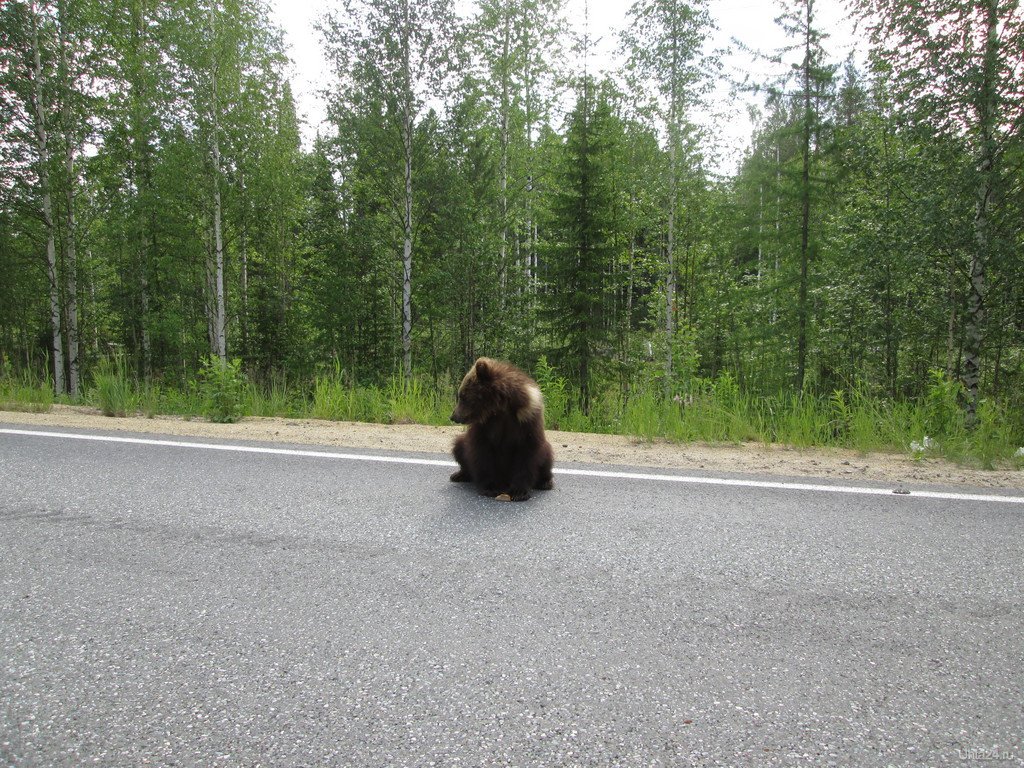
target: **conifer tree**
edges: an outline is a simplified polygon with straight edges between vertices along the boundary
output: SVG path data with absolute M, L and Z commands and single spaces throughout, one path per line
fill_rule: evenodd
M 609 333 L 607 318 L 612 265 L 615 258 L 614 199 L 611 181 L 615 147 L 610 141 L 611 106 L 606 95 L 599 91 L 591 78 L 583 78 L 575 107 L 567 121 L 566 135 L 558 170 L 558 184 L 548 227 L 548 314 L 558 361 L 572 376 L 571 381 L 577 387 L 583 412 L 589 411 L 593 380 L 599 360 L 607 354 L 606 344 Z

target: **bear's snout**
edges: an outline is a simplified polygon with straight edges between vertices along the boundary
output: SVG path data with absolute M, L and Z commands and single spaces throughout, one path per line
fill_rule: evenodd
M 467 419 L 466 419 L 464 414 L 460 413 L 460 409 L 457 407 L 452 413 L 450 417 L 451 421 L 458 424 L 463 424 L 467 423 Z

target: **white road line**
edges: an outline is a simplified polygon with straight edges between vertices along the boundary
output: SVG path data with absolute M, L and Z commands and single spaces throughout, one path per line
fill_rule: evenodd
M 947 492 L 920 490 L 895 490 L 884 488 L 832 485 L 747 479 L 724 478 L 616 471 L 595 470 L 555 467 L 554 474 L 707 485 L 886 496 L 893 497 L 1024 504 L 1024 496 Z M 0 434 L 168 447 L 246 453 L 279 455 L 357 461 L 451 467 L 457 466 L 454 461 L 443 460 L 293 449 L 113 436 L 0 428 Z
M 454 467 L 456 463 L 452 461 L 329 452 L 224 444 L 215 444 L 194 442 L 84 434 L 12 429 L 2 428 L 0 434 L 26 435 L 79 440 L 211 450 L 234 452 L 293 456 L 408 464 Z

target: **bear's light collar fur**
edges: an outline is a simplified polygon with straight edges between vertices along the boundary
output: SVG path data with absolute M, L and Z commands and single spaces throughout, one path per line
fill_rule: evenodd
M 536 416 L 542 417 L 543 411 L 543 398 L 539 387 L 535 385 L 531 385 L 527 391 L 529 400 L 527 404 L 520 408 L 516 415 L 519 422 L 525 422 Z

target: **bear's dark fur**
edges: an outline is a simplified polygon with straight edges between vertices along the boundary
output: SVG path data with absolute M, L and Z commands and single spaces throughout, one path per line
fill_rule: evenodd
M 545 436 L 543 422 L 543 400 L 539 387 L 527 374 L 510 364 L 480 357 L 466 374 L 459 389 L 457 405 L 451 416 L 453 422 L 470 425 L 468 430 L 457 438 L 453 447 L 453 454 L 461 468 L 449 478 L 454 482 L 474 482 L 482 494 L 516 501 L 528 499 L 531 489 L 548 490 L 553 486 L 552 475 L 553 451 Z

